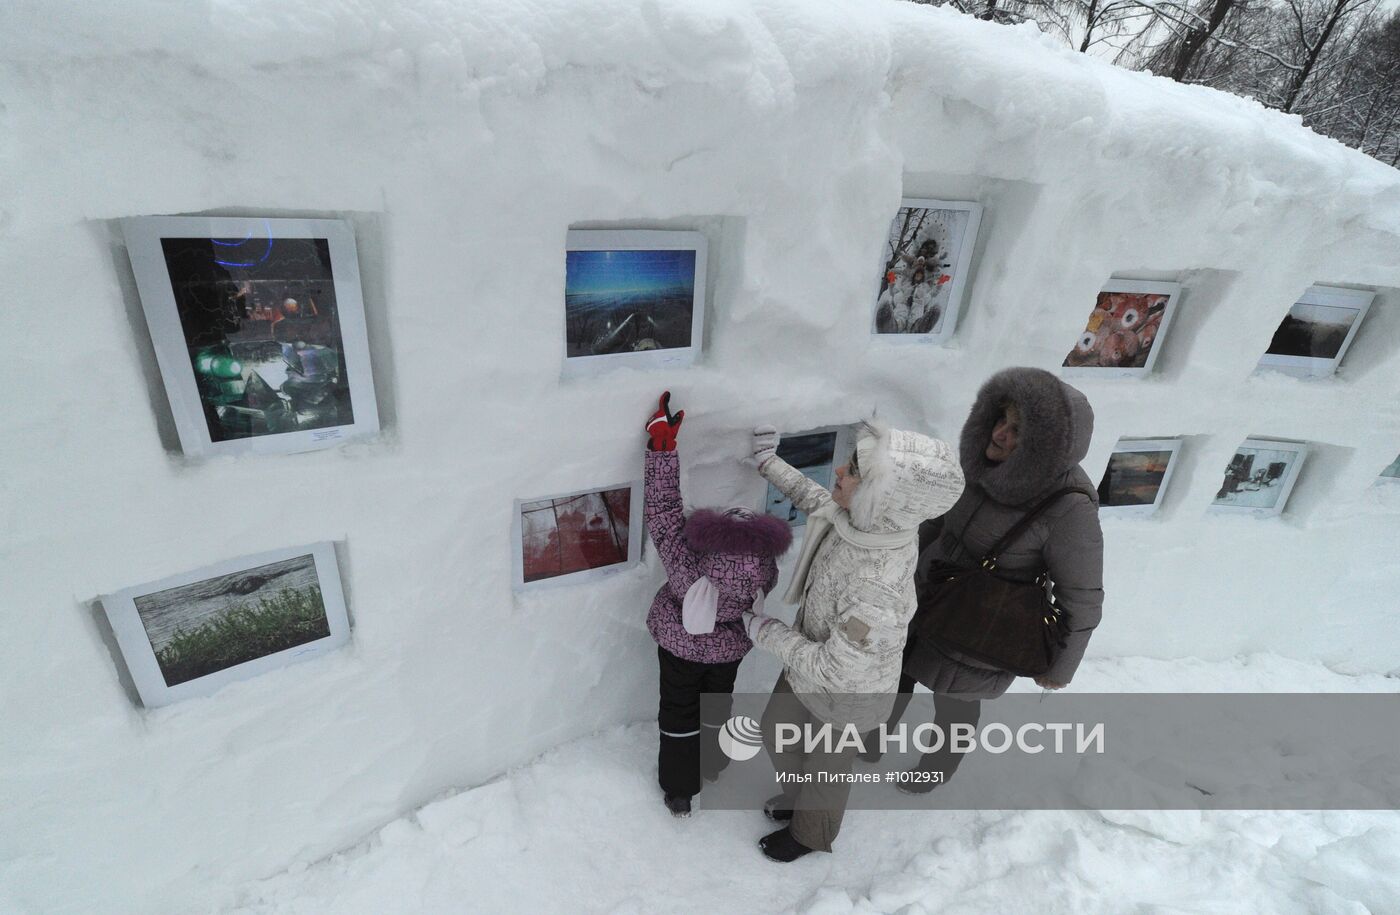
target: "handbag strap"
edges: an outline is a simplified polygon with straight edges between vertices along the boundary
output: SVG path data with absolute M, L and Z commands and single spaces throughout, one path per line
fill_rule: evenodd
M 1052 493 L 1030 510 L 990 548 L 981 561 L 981 567 L 990 571 L 996 567 L 997 560 L 1002 550 L 1016 539 L 1041 513 L 1062 496 L 1083 491 L 1075 487 L 1066 487 Z

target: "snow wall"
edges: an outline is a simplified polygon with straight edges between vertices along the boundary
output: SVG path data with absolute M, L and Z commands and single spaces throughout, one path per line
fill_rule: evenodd
M 1081 382 L 1099 417 L 1087 469 L 1097 479 L 1119 435 L 1188 435 L 1173 487 L 1157 519 L 1107 522 L 1107 611 L 1090 654 L 1221 657 L 1260 650 L 1371 672 L 1397 665 L 1400 513 L 1393 491 L 1367 487 L 1400 448 L 1400 175 L 1248 101 L 1106 66 L 1037 35 L 903 3 L 704 0 L 485 0 L 469 3 L 18 3 L 0 10 L 0 276 L 4 276 L 3 637 L 0 641 L 0 910 L 183 910 L 221 901 L 220 888 L 326 854 L 450 787 L 480 782 L 562 740 L 655 713 L 655 657 L 642 618 L 662 575 L 656 560 L 605 582 L 514 596 L 508 584 L 511 501 L 640 476 L 643 420 L 664 387 L 687 409 L 682 458 L 690 504 L 757 503 L 763 488 L 738 462 L 756 421 L 794 431 L 879 414 L 954 440 L 980 380 L 1007 364 L 1055 368 L 1081 331 L 1099 285 L 1111 276 L 1181 280 L 1186 291 L 1149 379 Z M 357 232 L 383 435 L 375 442 L 297 456 L 190 462 L 179 455 L 115 219 L 152 213 L 346 217 Z M 350 649 L 153 713 L 133 705 L 92 600 L 96 595 L 245 553 L 326 539 L 338 541 L 355 632 Z M 706 349 L 695 368 L 560 381 L 565 232 L 584 227 L 695 228 L 711 242 Z M 880 244 L 902 195 L 979 200 L 987 207 L 962 323 L 947 347 L 885 345 L 868 334 Z M 1380 294 L 1338 377 L 1313 383 L 1250 373 L 1291 301 L 1314 282 L 1374 287 Z M 1249 434 L 1310 440 L 1315 446 L 1284 517 L 1264 522 L 1205 515 L 1233 448 Z M 740 686 L 770 686 L 772 659 L 752 657 Z

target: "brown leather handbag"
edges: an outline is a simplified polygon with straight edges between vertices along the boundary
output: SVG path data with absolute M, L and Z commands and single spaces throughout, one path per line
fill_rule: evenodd
M 1061 497 L 1080 490 L 1069 488 L 1058 490 L 1035 506 L 988 550 L 977 567 L 946 567 L 932 571 L 920 596 L 920 615 L 925 617 L 917 635 L 970 658 L 1020 676 L 1038 677 L 1048 672 L 1064 646 L 1068 625 L 1054 599 L 1052 585 L 1045 570 L 1031 581 L 1007 578 L 997 573 L 997 557 L 1049 506 Z

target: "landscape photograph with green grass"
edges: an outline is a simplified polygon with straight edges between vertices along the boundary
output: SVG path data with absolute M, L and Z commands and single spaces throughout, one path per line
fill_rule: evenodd
M 313 556 L 308 554 L 137 597 L 134 601 L 167 687 L 188 681 L 330 636 L 330 630 Z

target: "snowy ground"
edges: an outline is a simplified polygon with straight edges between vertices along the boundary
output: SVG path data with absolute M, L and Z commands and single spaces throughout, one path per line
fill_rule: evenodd
M 764 860 L 753 843 L 772 827 L 758 812 L 699 811 L 689 820 L 674 820 L 664 810 L 654 781 L 655 725 L 640 723 L 609 730 L 559 747 L 494 782 L 438 800 L 380 830 L 356 848 L 244 889 L 238 911 L 250 913 L 519 912 L 681 912 L 1126 913 L 1400 913 L 1400 812 L 1196 812 L 852 811 L 833 855 L 817 854 L 787 866 Z M 1260 654 L 1224 662 L 1115 659 L 1085 662 L 1074 688 L 1085 691 L 1198 691 L 1397 692 L 1397 677 L 1349 676 L 1318 666 Z

